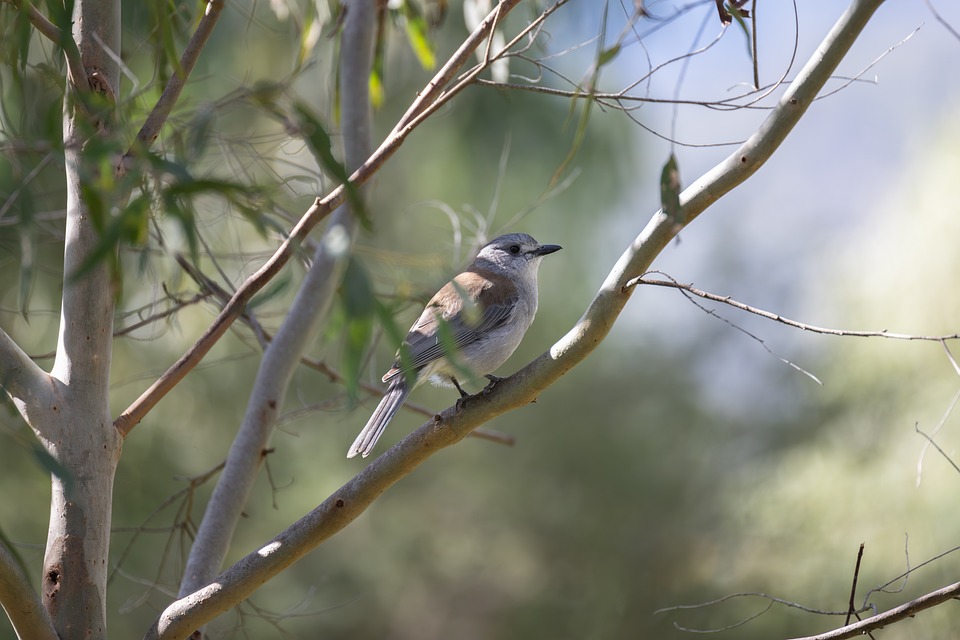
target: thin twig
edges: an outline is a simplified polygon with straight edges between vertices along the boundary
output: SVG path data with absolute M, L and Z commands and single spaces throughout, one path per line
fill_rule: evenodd
M 175 259 L 197 284 L 225 302 L 230 301 L 230 294 L 216 282 L 207 276 L 179 253 Z M 333 382 L 339 384 L 345 382 L 345 378 L 335 369 L 322 360 L 312 358 L 301 354 L 300 363 L 325 375 Z M 272 337 L 252 314 L 245 312 L 241 317 L 242 321 L 250 327 L 261 349 L 267 349 Z M 515 445 L 515 437 L 498 431 L 480 428 L 473 431 L 470 436 L 509 446 Z M 415 403 L 405 402 L 401 407 L 406 410 L 430 418 L 438 413 Z M 360 380 L 359 387 L 372 396 L 383 398 L 385 392 L 382 388 Z
M 654 610 L 654 615 L 679 611 L 703 608 L 724 603 L 731 600 L 745 598 L 760 598 L 778 604 L 805 612 L 819 615 L 836 616 L 846 615 L 846 611 L 835 611 L 818 609 L 761 592 L 738 592 L 708 601 L 695 604 L 675 605 Z
M 864 550 L 865 543 L 862 542 L 859 546 L 851 588 L 847 615 L 844 623 L 844 627 L 849 624 L 851 616 L 856 614 L 855 599 L 856 591 L 860 568 Z
M 933 15 L 936 20 L 953 35 L 953 37 L 960 41 L 960 32 L 947 22 L 935 8 L 933 5 L 931 0 L 925 0 L 928 9 Z
M 188 79 L 224 8 L 224 0 L 207 0 L 207 5 L 203 16 L 181 56 L 179 66 L 170 77 L 161 96 L 142 126 L 136 137 L 136 146 L 144 149 L 149 147 L 155 141 L 177 102 Z M 117 170 L 118 175 L 123 175 L 128 168 L 128 163 L 136 149 L 131 149 L 125 155 Z
M 758 91 L 760 87 L 759 72 L 758 49 L 756 9 L 757 1 L 753 0 L 750 13 L 750 18 L 752 26 L 751 41 L 753 69 L 754 86 Z
M 788 359 L 780 355 L 768 346 L 762 338 L 725 318 L 721 316 L 713 309 L 708 308 L 692 299 L 689 295 L 698 295 L 706 292 L 699 292 L 688 285 L 682 285 L 671 280 L 670 282 L 677 288 L 696 306 L 707 314 L 723 322 L 757 342 L 771 355 L 790 367 L 801 373 L 822 386 L 823 382 L 814 374 Z M 624 291 L 639 283 L 668 285 L 668 281 L 650 280 L 643 280 L 643 275 L 630 281 L 624 285 Z M 734 303 L 728 298 L 721 298 L 707 293 L 704 297 L 712 300 L 718 297 L 718 301 L 724 301 L 728 304 Z M 670 276 L 662 274 L 669 278 Z
M 792 640 L 842 640 L 857 637 L 882 628 L 903 619 L 914 616 L 918 613 L 960 596 L 960 582 L 958 582 L 910 601 L 895 608 L 862 621 L 831 631 L 822 634 L 800 638 L 795 638 Z
M 64 54 L 67 64 L 69 75 L 73 84 L 82 94 L 90 90 L 90 83 L 77 44 L 71 34 L 64 33 L 61 29 L 47 18 L 28 0 L 9 0 L 21 11 L 25 11 L 29 21 L 41 34 L 63 49 Z
M 953 334 L 938 336 L 930 336 L 896 333 L 884 330 L 876 331 L 860 331 L 825 328 L 796 321 L 771 312 L 750 306 L 726 296 L 722 296 L 697 289 L 691 284 L 685 284 L 672 280 L 652 280 L 645 277 L 655 273 L 669 278 L 671 276 L 659 271 L 650 271 L 629 281 L 624 287 L 625 290 L 640 284 L 658 286 L 678 289 L 704 299 L 728 305 L 737 309 L 805 331 L 827 335 L 854 337 L 879 337 L 883 338 L 913 341 L 928 341 L 941 342 L 960 339 L 960 334 Z
M 318 197 L 293 228 L 288 236 L 262 267 L 246 279 L 214 321 L 172 366 L 115 419 L 114 424 L 124 438 L 142 420 L 145 415 L 193 369 L 240 315 L 251 298 L 276 276 L 294 254 L 312 228 L 345 201 L 346 187 L 342 184 L 323 197 Z M 502 0 L 496 9 L 482 22 L 421 94 L 421 98 L 429 95 L 434 101 L 425 106 L 420 98 L 404 117 L 405 124 L 397 126 L 381 145 L 349 178 L 351 186 L 356 187 L 365 184 L 399 148 L 411 132 L 430 114 L 445 104 L 464 87 L 466 80 L 446 91 L 442 89 L 466 62 L 493 27 L 495 15 L 503 16 L 521 0 Z M 485 67 L 479 64 L 476 74 Z
M 614 265 L 580 320 L 545 353 L 493 388 L 483 402 L 469 403 L 458 412 L 453 406 L 442 413 L 439 420 L 430 420 L 377 458 L 297 522 L 225 570 L 212 583 L 166 606 L 145 635 L 146 640 L 169 640 L 184 638 L 219 614 L 247 598 L 258 587 L 287 568 L 359 517 L 378 497 L 437 452 L 461 440 L 471 430 L 497 416 L 529 404 L 603 343 L 631 296 L 623 287 L 637 274 L 643 273 L 676 236 L 675 223 L 661 212 L 656 212 L 638 236 L 632 240 Z M 852 0 L 787 90 L 778 106 L 742 147 L 712 168 L 681 193 L 681 206 L 688 225 L 714 203 L 753 175 L 771 156 L 788 136 L 883 0 Z M 382 162 L 384 156 L 378 152 L 368 163 Z M 393 135 L 384 144 L 393 145 Z
M 932 437 L 920 430 L 918 425 L 915 425 L 915 431 L 926 439 L 926 441 L 929 445 L 933 446 L 956 471 L 960 474 L 960 466 L 934 441 Z M 918 464 L 918 485 L 920 475 L 919 462 Z M 956 404 L 955 400 L 954 404 Z

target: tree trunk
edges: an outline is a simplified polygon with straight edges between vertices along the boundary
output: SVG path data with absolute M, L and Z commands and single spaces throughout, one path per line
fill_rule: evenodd
M 92 222 L 88 205 L 81 196 L 81 184 L 95 175 L 97 161 L 87 160 L 83 148 L 91 135 L 106 135 L 118 89 L 118 66 L 110 56 L 120 53 L 120 6 L 117 0 L 78 0 L 74 14 L 74 33 L 91 87 L 67 87 L 64 112 L 64 132 L 67 197 L 64 261 L 64 285 L 57 355 L 49 381 L 52 387 L 48 402 L 30 407 L 29 421 L 47 450 L 60 467 L 53 475 L 50 519 L 42 579 L 43 602 L 61 639 L 106 639 L 106 592 L 113 481 L 123 442 L 113 425 L 109 409 L 109 381 L 115 296 L 109 259 L 81 272 L 80 267 L 99 244 L 99 235 Z M 92 90 L 104 97 L 105 111 L 92 113 L 77 100 L 79 93 Z

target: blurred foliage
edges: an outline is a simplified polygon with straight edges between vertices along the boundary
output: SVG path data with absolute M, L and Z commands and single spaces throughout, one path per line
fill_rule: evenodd
M 518 437 L 513 449 L 473 439 L 437 456 L 382 497 L 363 517 L 212 626 L 213 637 L 454 638 L 688 638 L 673 625 L 720 629 L 763 609 L 765 602 L 738 601 L 696 610 L 654 614 L 655 609 L 710 600 L 736 591 L 761 591 L 823 609 L 844 609 L 857 545 L 867 542 L 861 594 L 905 568 L 904 533 L 908 533 L 911 566 L 956 544 L 960 522 L 950 508 L 956 477 L 933 451 L 927 451 L 922 486 L 914 489 L 917 420 L 930 432 L 957 385 L 938 346 L 845 341 L 835 350 L 787 337 L 788 358 L 802 357 L 829 386 L 822 392 L 725 326 L 690 308 L 692 331 L 668 327 L 665 341 L 637 330 L 637 315 L 656 316 L 668 292 L 637 291 L 637 299 L 604 346 L 531 405 L 489 424 Z M 375 403 L 356 383 L 378 383 L 405 328 L 432 293 L 467 261 L 479 242 L 506 230 L 523 230 L 566 248 L 541 268 L 541 313 L 517 354 L 499 373 L 508 373 L 544 350 L 576 321 L 624 242 L 608 245 L 609 234 L 627 227 L 631 238 L 658 198 L 628 203 L 630 227 L 611 216 L 639 175 L 664 176 L 664 202 L 676 200 L 674 155 L 666 167 L 644 163 L 631 124 L 609 111 L 568 102 L 541 95 L 473 86 L 413 134 L 378 177 L 361 239 L 330 321 L 308 356 L 340 370 L 346 386 L 307 366 L 297 372 L 271 452 L 227 561 L 238 559 L 313 507 L 361 468 L 343 454 Z M 206 328 L 218 307 L 175 263 L 183 252 L 227 291 L 256 269 L 313 199 L 343 179 L 337 148 L 336 6 L 279 1 L 229 5 L 177 109 L 152 150 L 137 150 L 126 203 L 113 202 L 108 160 L 126 148 L 169 75 L 196 19 L 194 5 L 124 2 L 123 103 L 115 136 L 91 147 L 103 169 L 87 183 L 104 238 L 103 256 L 119 244 L 118 270 L 125 289 L 117 319 L 112 408 L 120 412 Z M 126 443 L 117 481 L 110 628 L 116 638 L 140 635 L 176 590 L 189 542 L 242 413 L 261 350 L 250 329 L 238 324 L 196 371 L 152 412 Z M 44 367 L 56 346 L 65 196 L 61 136 L 63 64 L 50 45 L 29 34 L 16 10 L 0 4 L 0 136 L 0 323 Z M 858 246 L 823 261 L 824 278 L 859 283 L 808 303 L 845 324 L 867 324 L 898 311 L 901 330 L 912 330 L 935 312 L 948 332 L 958 309 L 941 299 L 958 267 L 953 250 L 927 251 L 952 236 L 957 220 L 942 203 L 955 201 L 957 131 L 940 132 L 939 174 L 909 179 Z M 388 131 L 429 77 L 430 56 L 442 61 L 465 35 L 458 6 L 407 1 L 391 6 L 377 47 L 378 137 Z M 0 527 L 38 579 L 47 519 L 50 468 L 30 457 L 28 428 L 11 414 L 0 418 L 0 460 L 18 498 L 0 502 Z M 780 609 L 718 637 L 785 638 L 834 626 L 840 622 Z M 293 265 L 249 309 L 268 332 L 276 329 L 297 288 L 303 266 Z M 886 606 L 947 582 L 956 559 L 951 557 L 912 578 L 903 593 L 874 597 Z M 916 254 L 890 261 L 906 208 L 928 222 L 909 245 Z M 919 620 L 927 638 L 950 637 L 954 626 L 945 608 Z M 593 52 L 606 74 L 631 63 L 624 50 L 608 42 Z M 436 410 L 454 403 L 450 391 L 422 389 L 411 400 Z M 382 450 L 423 420 L 402 411 L 380 445 Z M 726 237 L 717 237 L 718 269 L 737 273 Z M 729 378 L 761 380 L 733 398 L 720 398 Z M 555 31 L 576 31 L 591 11 L 581 5 Z M 884 638 L 911 637 L 909 624 L 884 630 Z

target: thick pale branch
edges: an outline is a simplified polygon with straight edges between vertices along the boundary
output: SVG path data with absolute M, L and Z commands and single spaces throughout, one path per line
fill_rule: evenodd
M 314 203 L 303 215 L 288 237 L 265 264 L 239 287 L 230 301 L 204 333 L 175 363 L 116 419 L 114 424 L 122 436 L 126 436 L 161 399 L 168 393 L 193 369 L 240 315 L 247 302 L 280 271 L 312 228 L 345 200 L 345 189 L 341 184 L 325 197 L 316 199 Z M 379 147 L 350 177 L 351 185 L 360 186 L 367 182 L 399 148 L 414 128 L 415 124 L 408 124 L 393 131 Z M 449 80 L 466 61 L 492 28 L 494 21 L 489 15 L 466 41 L 472 46 L 464 56 L 462 47 L 455 55 L 458 67 L 449 69 L 449 62 L 427 86 L 433 87 Z M 520 0 L 511 0 L 501 3 L 499 11 L 501 19 Z M 453 97 L 441 92 L 429 107 L 437 108 Z
M 817 635 L 792 639 L 796 640 L 841 640 L 862 636 L 870 632 L 915 615 L 920 612 L 956 598 L 960 597 L 960 582 L 958 582 L 915 599 L 895 608 L 877 615 L 832 631 Z
M 38 594 L 31 586 L 30 580 L 7 547 L 0 543 L 0 604 L 4 608 L 18 638 L 34 640 L 58 640 L 58 636 L 54 628 L 52 620 L 44 607 Z
M 0 388 L 4 389 L 23 411 L 28 411 L 39 403 L 44 403 L 47 397 L 46 390 L 51 389 L 49 376 L 24 352 L 6 332 L 0 329 Z
M 342 276 L 358 228 L 357 217 L 345 204 L 336 211 L 314 253 L 313 260 L 284 321 L 266 350 L 261 361 L 243 420 L 204 514 L 188 559 L 179 595 L 188 594 L 207 584 L 220 570 L 250 491 L 262 465 L 262 452 L 268 445 L 290 382 L 304 352 L 325 320 Z M 369 156 L 372 142 L 368 77 L 373 66 L 376 0 L 354 0 L 349 6 L 343 30 L 340 60 L 342 126 L 345 162 L 348 169 L 353 169 Z
M 232 295 L 215 281 L 206 275 L 183 257 L 177 256 L 177 262 L 206 293 L 198 294 L 189 300 L 191 304 L 209 296 L 215 296 L 224 303 L 228 303 Z M 341 373 L 322 360 L 302 355 L 299 364 L 317 371 L 328 377 L 331 382 L 342 384 L 346 382 Z M 242 321 L 250 327 L 261 349 L 265 350 L 274 337 L 262 327 L 253 314 L 241 314 Z M 470 437 L 486 440 L 507 446 L 513 446 L 516 441 L 515 437 L 496 431 L 479 428 L 470 433 Z M 426 417 L 434 417 L 438 411 L 407 401 L 402 405 L 402 410 Z M 379 399 L 383 397 L 385 390 L 383 386 L 379 386 L 360 380 L 359 385 L 364 392 Z M 312 410 L 308 407 L 298 411 L 307 412 Z M 131 327 L 126 327 L 124 331 L 131 330 Z
M 460 410 L 451 407 L 404 438 L 303 518 L 265 545 L 226 570 L 212 583 L 170 605 L 155 623 L 146 638 L 185 638 L 194 630 L 251 595 L 258 587 L 353 521 L 384 491 L 411 472 L 434 453 L 463 439 L 470 431 L 504 412 L 530 404 L 544 390 L 586 357 L 605 338 L 633 290 L 626 284 L 644 271 L 684 224 L 658 212 L 617 262 L 581 320 L 547 352 L 485 394 L 469 398 Z M 681 195 L 681 213 L 686 223 L 699 215 L 707 206 L 749 177 L 773 153 L 815 97 L 882 0 L 854 0 L 781 101 L 758 131 L 740 149 Z
M 685 190 L 680 198 L 685 217 L 681 224 L 687 224 L 714 202 L 756 172 L 779 146 L 819 93 L 877 8 L 882 4 L 884 0 L 856 0 L 851 3 L 792 83 L 786 88 L 785 93 L 774 110 L 759 128 L 740 148 Z

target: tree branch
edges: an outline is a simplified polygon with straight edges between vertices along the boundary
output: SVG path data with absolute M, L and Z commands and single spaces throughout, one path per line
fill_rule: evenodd
M 226 290 L 188 261 L 181 255 L 176 255 L 177 262 L 206 293 L 200 292 L 186 302 L 191 303 L 212 295 L 217 297 L 224 303 L 228 302 L 231 296 Z M 342 384 L 345 380 L 342 374 L 322 360 L 302 355 L 299 360 L 302 365 L 326 375 L 331 382 Z M 257 342 L 265 352 L 274 337 L 263 328 L 253 314 L 245 313 L 241 315 L 242 321 L 250 327 Z M 470 433 L 470 437 L 486 440 L 507 446 L 513 446 L 516 440 L 513 436 L 493 430 L 479 428 Z M 436 415 L 437 411 L 408 401 L 401 406 L 402 410 L 430 418 Z M 361 380 L 358 385 L 365 392 L 380 399 L 385 393 L 385 388 Z M 127 328 L 120 332 L 115 332 L 115 336 L 132 329 L 142 322 Z M 173 311 L 171 310 L 157 316 L 167 315 Z M 308 407 L 300 411 L 309 411 Z
M 0 604 L 4 608 L 18 638 L 34 640 L 58 640 L 58 636 L 54 628 L 52 620 L 44 607 L 38 594 L 31 586 L 31 581 L 6 545 L 0 543 Z
M 854 0 L 760 128 L 741 148 L 681 194 L 680 222 L 658 211 L 616 263 L 580 321 L 548 351 L 510 377 L 496 384 L 488 393 L 470 397 L 459 407 L 449 408 L 401 440 L 303 518 L 274 538 L 271 542 L 231 566 L 207 586 L 171 604 L 155 622 L 145 638 L 168 640 L 186 638 L 190 633 L 251 595 L 257 588 L 353 521 L 381 494 L 438 451 L 463 439 L 470 431 L 500 414 L 526 405 L 592 352 L 608 333 L 632 293 L 628 281 L 647 270 L 652 261 L 684 225 L 701 213 L 706 207 L 752 175 L 775 150 L 798 121 L 883 0 Z
M 239 287 L 229 302 L 199 338 L 166 372 L 116 418 L 114 425 L 124 438 L 161 399 L 175 387 L 199 362 L 241 314 L 248 301 L 280 271 L 312 228 L 345 201 L 345 187 L 340 185 L 324 197 L 318 197 L 293 228 L 288 237 L 265 264 Z M 398 149 L 421 120 L 397 127 L 380 146 L 350 177 L 349 182 L 356 187 L 367 182 Z M 493 15 L 499 11 L 501 19 L 520 0 L 503 0 L 496 10 L 482 22 L 466 41 L 475 49 L 482 42 L 494 24 Z M 436 109 L 451 99 L 453 94 L 440 93 L 430 107 Z M 450 73 L 447 64 L 428 86 L 435 86 Z M 470 49 L 465 57 L 459 49 L 455 56 L 458 65 L 464 64 L 474 49 Z
M 672 279 L 668 280 L 653 280 L 645 277 L 652 273 L 667 275 L 657 271 L 653 271 L 632 279 L 624 286 L 628 288 L 643 284 L 677 289 L 698 297 L 715 302 L 725 304 L 734 308 L 795 328 L 808 332 L 829 335 L 848 337 L 878 337 L 892 339 L 912 341 L 928 341 L 941 342 L 960 339 L 959 333 L 937 336 L 932 336 L 896 333 L 884 330 L 876 331 L 871 331 L 836 329 L 821 327 L 804 323 L 784 317 L 778 314 L 751 306 L 733 299 L 728 296 L 722 296 L 697 289 L 691 284 L 680 283 Z
M 314 253 L 313 261 L 302 282 L 288 314 L 265 352 L 261 361 L 242 423 L 205 511 L 187 562 L 179 592 L 182 597 L 207 584 L 219 572 L 243 509 L 263 461 L 262 451 L 268 446 L 291 379 L 304 352 L 325 320 L 349 257 L 358 226 L 356 214 L 346 204 L 336 211 Z M 376 27 L 376 0 L 354 0 L 349 6 L 344 24 L 340 60 L 342 130 L 346 169 L 353 170 L 370 154 L 372 133 L 370 120 L 369 75 L 373 66 L 374 38 Z
M 792 640 L 840 640 L 858 637 L 896 622 L 915 615 L 920 612 L 960 596 L 960 582 L 958 582 L 915 599 L 888 611 L 844 627 L 818 635 L 798 638 Z
M 45 404 L 48 396 L 44 391 L 51 388 L 49 376 L 28 356 L 4 330 L 0 327 L 0 388 L 4 389 L 13 401 L 18 402 L 21 412 L 28 412 L 40 404 Z
M 521 0 L 501 0 L 461 45 L 423 90 L 418 93 L 417 97 L 394 128 L 393 133 L 398 134 L 402 131 L 416 126 L 415 121 L 421 120 L 423 115 L 432 112 L 435 108 L 449 100 L 454 95 L 447 92 L 447 88 L 457 75 L 462 67 L 468 62 L 475 51 L 495 29 L 496 26 Z M 554 11 L 568 0 L 561 0 L 552 7 L 546 10 L 540 19 Z M 484 64 L 478 65 L 478 71 L 486 68 L 493 61 L 489 60 Z
M 179 67 L 170 77 L 161 96 L 139 131 L 136 138 L 136 144 L 146 149 L 155 141 L 177 102 L 188 79 L 224 8 L 224 0 L 207 0 L 207 5 L 202 18 L 181 56 Z M 124 160 L 118 168 L 118 173 L 122 175 L 127 169 L 127 161 L 132 157 L 133 149 L 124 156 Z
M 8 0 L 21 11 L 26 13 L 29 21 L 37 31 L 62 48 L 67 64 L 69 76 L 77 89 L 82 93 L 90 90 L 90 83 L 76 42 L 69 33 L 66 33 L 48 19 L 28 0 Z

